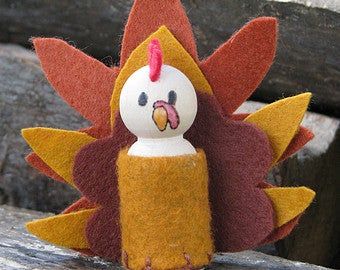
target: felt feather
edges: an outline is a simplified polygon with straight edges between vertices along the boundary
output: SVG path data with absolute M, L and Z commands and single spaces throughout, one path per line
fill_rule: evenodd
M 97 208 L 98 206 L 98 205 L 92 202 L 85 197 L 83 196 L 65 209 L 63 210 L 62 214 L 68 214 L 66 213 L 76 212 L 81 210 Z
M 272 243 L 277 241 L 287 236 L 294 228 L 298 223 L 301 216 L 301 214 L 300 214 L 283 225 L 274 229 L 260 244 L 259 242 L 259 246 Z M 277 187 L 273 185 L 266 182 L 261 182 L 258 186 L 259 188 L 266 189 L 271 188 L 275 188 Z
M 91 201 L 101 205 L 101 209 L 89 220 L 86 231 L 90 247 L 98 256 L 115 260 L 119 259 L 121 254 L 120 237 L 119 212 L 119 202 L 118 185 L 116 171 L 116 162 L 120 149 L 132 144 L 137 139 L 127 129 L 121 119 L 118 111 L 115 116 L 116 118 L 111 137 L 100 139 L 82 148 L 76 156 L 74 165 L 73 174 L 77 188 Z
M 25 159 L 29 165 L 36 169 L 41 173 L 47 176 L 48 177 L 61 182 L 67 182 L 59 175 L 40 158 L 36 153 L 32 152 L 25 157 Z M 111 132 L 111 131 L 110 127 L 106 126 L 93 126 L 79 130 L 80 132 L 84 132 L 91 136 L 92 137 L 96 138 L 100 138 L 108 136 Z
M 244 121 L 248 123 L 252 123 L 256 125 L 267 134 L 268 137 L 274 152 L 273 163 L 274 164 L 278 161 L 285 151 L 298 130 L 301 122 L 306 111 L 311 97 L 311 93 L 306 93 L 283 99 L 268 105 L 262 108 L 256 112 L 249 115 Z
M 37 155 L 50 167 L 68 183 L 74 186 L 72 173 L 73 165 L 76 153 L 84 146 L 96 140 L 85 133 L 80 133 L 80 132 L 38 127 L 39 128 L 30 128 L 22 130 L 22 135 L 26 141 Z
M 314 134 L 308 129 L 302 126 L 301 125 L 297 133 L 293 138 L 284 152 L 278 161 L 279 162 L 280 162 L 286 159 L 298 151 L 307 143 L 314 138 Z
M 163 25 L 166 25 L 171 32 L 196 62 L 198 59 L 196 45 L 191 26 L 187 16 L 183 8 L 180 0 L 169 0 L 165 1 L 153 0 L 136 0 L 133 5 L 125 28 L 122 44 L 120 62 L 120 67 L 122 68 L 131 54 L 147 37 L 153 33 Z
M 278 163 L 285 160 L 298 151 L 306 144 L 314 138 L 314 136 L 313 132 L 306 128 L 307 127 L 300 126 L 297 133 L 296 134 L 293 138 L 284 152 L 280 158 L 277 162 Z M 231 119 L 238 121 L 242 121 L 250 115 L 249 113 L 244 113 L 240 114 L 235 114 L 231 115 Z
M 277 188 L 268 188 L 263 190 L 271 200 L 276 214 L 276 227 L 280 227 L 287 223 L 302 213 L 310 204 L 315 196 L 315 192 L 305 187 L 296 187 L 298 188 L 290 187 L 281 187 Z
M 42 68 L 47 78 L 56 91 L 62 96 L 65 101 L 87 119 L 97 126 L 109 126 L 109 116 L 110 114 L 109 103 L 118 69 L 112 69 L 107 67 L 102 63 L 88 56 L 79 50 L 71 46 L 62 40 L 53 38 L 34 38 L 33 42 L 37 55 L 41 63 Z
M 111 260 L 115 261 L 119 261 L 121 257 L 121 237 L 120 220 L 119 211 L 120 209 L 117 201 L 110 206 L 103 207 L 96 212 L 89 220 L 86 227 L 86 237 L 89 243 L 90 249 L 98 256 Z
M 232 114 L 252 93 L 258 86 L 268 71 L 271 65 L 275 55 L 276 45 L 277 19 L 270 17 L 261 17 L 251 21 L 234 35 L 208 58 L 201 62 L 200 67 L 213 89 L 214 94 L 221 105 L 224 112 L 228 115 Z
M 133 143 L 136 139 L 136 137 L 128 131 L 121 119 L 118 111 L 116 115 L 115 125 L 112 132 L 112 136 L 98 140 L 80 149 L 75 158 L 73 170 L 73 175 L 75 183 L 78 188 L 82 193 L 86 197 L 91 201 L 104 206 L 110 206 L 112 203 L 117 201 L 118 195 L 116 173 L 116 160 L 119 150 L 124 147 Z
M 88 249 L 88 242 L 85 235 L 85 227 L 88 220 L 95 211 L 95 209 L 88 209 L 81 211 L 67 214 L 63 214 L 50 217 L 29 222 L 26 225 L 27 230 L 31 233 L 46 241 L 50 242 L 56 245 L 68 248 L 83 249 Z
M 66 182 L 64 178 L 59 175 L 50 167 L 35 153 L 33 152 L 28 155 L 25 158 L 29 165 L 36 169 L 41 173 L 52 179 L 65 183 Z

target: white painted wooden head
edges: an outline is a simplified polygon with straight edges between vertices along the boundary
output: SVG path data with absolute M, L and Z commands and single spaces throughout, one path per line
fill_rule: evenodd
M 180 137 L 190 128 L 195 118 L 197 111 L 197 99 L 194 87 L 188 78 L 179 70 L 171 66 L 162 63 L 162 56 L 159 44 L 157 40 L 153 40 L 149 46 L 149 65 L 141 68 L 132 74 L 123 86 L 120 98 L 120 113 L 123 121 L 126 126 L 139 140 L 148 139 L 160 139 Z

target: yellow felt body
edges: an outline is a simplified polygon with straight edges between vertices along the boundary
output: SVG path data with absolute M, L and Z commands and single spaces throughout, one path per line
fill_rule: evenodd
M 187 266 L 188 262 L 185 254 L 194 268 L 209 264 L 209 256 L 214 252 L 210 228 L 210 222 L 211 218 L 208 197 L 208 175 L 206 159 L 203 151 L 199 150 L 197 154 L 172 157 L 146 157 L 128 156 L 126 150 L 122 150 L 117 161 L 118 169 L 118 178 L 121 203 L 122 251 L 127 253 L 128 269 L 145 269 L 147 259 L 151 262 L 151 269 L 179 269 Z
M 304 187 L 280 187 L 276 188 L 268 188 L 263 190 L 271 200 L 275 211 L 276 217 L 276 227 L 280 227 L 294 218 L 305 211 L 312 201 L 315 195 L 314 191 L 308 188 Z
M 81 210 L 83 211 L 74 212 L 66 214 L 62 214 L 50 217 L 29 222 L 26 225 L 27 230 L 41 239 L 62 247 L 77 249 L 85 249 L 89 247 L 85 232 L 86 226 L 88 220 L 96 210 L 96 209 Z
M 37 128 L 28 128 L 22 130 L 22 135 L 34 152 L 50 167 L 59 175 L 65 179 L 70 185 L 74 185 L 73 180 L 72 171 L 76 154 L 82 147 L 96 140 L 85 133 L 74 131 L 62 130 L 58 129 L 35 127 Z
M 302 94 L 280 100 L 264 107 L 258 111 L 248 116 L 244 121 L 249 123 L 253 123 L 266 133 L 270 141 L 273 151 L 273 165 L 277 162 L 282 155 L 295 135 L 299 128 L 299 126 L 307 109 L 311 96 L 311 92 Z
M 190 80 L 196 90 L 211 94 L 212 94 L 212 90 L 208 82 L 197 64 L 183 47 L 165 26 L 161 26 L 156 32 L 151 35 L 132 52 L 129 58 L 120 72 L 116 80 L 111 102 L 111 110 L 112 114 L 111 121 L 113 124 L 115 111 L 119 109 L 119 97 L 123 86 L 128 78 L 136 71 L 142 67 L 148 65 L 148 46 L 151 40 L 155 38 L 159 39 L 161 46 L 163 57 L 163 63 L 173 66 L 183 72 Z

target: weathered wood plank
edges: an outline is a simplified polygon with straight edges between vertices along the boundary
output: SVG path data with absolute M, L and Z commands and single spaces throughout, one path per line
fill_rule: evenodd
M 276 62 L 258 91 L 252 97 L 265 102 L 270 102 L 282 96 L 299 92 L 308 89 L 314 93 L 315 97 L 311 109 L 340 117 L 340 51 L 338 47 L 340 43 L 340 13 L 326 9 L 314 8 L 294 3 L 285 3 L 262 0 L 216 0 L 212 1 L 198 0 L 183 0 L 193 25 L 201 58 L 208 55 L 235 31 L 252 18 L 260 16 L 276 16 L 280 22 L 280 30 L 279 43 Z M 21 0 L 17 1 L 0 0 L 0 42 L 11 42 L 31 46 L 27 40 L 32 36 L 58 36 L 70 41 L 86 52 L 93 55 L 109 64 L 118 61 L 120 38 L 123 32 L 123 27 L 133 0 L 109 0 L 97 1 L 93 0 L 73 2 L 65 0 L 58 1 L 38 0 L 25 1 Z
M 5 270 L 15 270 L 22 269 L 31 270 L 76 269 L 88 270 L 97 269 L 123 269 L 120 265 L 108 262 L 95 257 L 90 257 L 84 256 L 76 252 L 52 246 L 39 240 L 25 231 L 24 227 L 24 223 L 30 220 L 47 216 L 47 214 L 5 206 L 0 208 L 0 269 Z M 231 254 L 217 254 L 214 258 L 214 262 L 206 269 L 237 269 L 241 270 L 252 269 L 264 270 L 271 269 L 322 270 L 326 268 L 313 265 L 290 261 L 277 257 L 266 255 L 258 252 L 250 251 Z
M 25 155 L 29 153 L 29 148 L 20 136 L 20 130 L 25 127 L 40 126 L 74 129 L 85 126 L 86 122 L 60 99 L 44 78 L 38 60 L 33 52 L 16 45 L 0 45 L 0 168 L 0 202 L 32 209 L 44 211 L 60 211 L 78 197 L 78 193 L 64 184 L 55 182 L 41 175 L 27 164 L 24 159 Z

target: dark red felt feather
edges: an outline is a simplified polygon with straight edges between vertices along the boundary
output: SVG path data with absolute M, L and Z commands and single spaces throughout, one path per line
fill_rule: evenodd
M 73 173 L 75 183 L 78 189 L 90 200 L 101 205 L 101 209 L 91 219 L 88 223 L 86 231 L 88 240 L 92 251 L 98 255 L 107 258 L 117 260 L 117 253 L 120 257 L 120 241 L 118 247 L 117 240 L 112 239 L 114 235 L 120 239 L 119 219 L 117 212 L 119 209 L 119 202 L 118 185 L 116 173 L 116 161 L 119 151 L 126 146 L 131 144 L 137 139 L 127 129 L 121 119 L 119 113 L 117 113 L 114 128 L 111 137 L 100 139 L 82 148 L 76 156 Z

